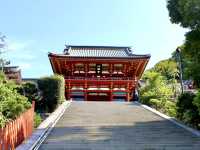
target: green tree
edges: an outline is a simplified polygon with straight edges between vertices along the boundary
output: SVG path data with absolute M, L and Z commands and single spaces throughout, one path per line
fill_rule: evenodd
M 190 76 L 192 76 L 194 81 L 198 88 L 199 86 L 200 88 L 200 64 L 199 66 L 200 62 L 200 29 L 196 29 L 198 30 L 193 30 L 190 32 L 186 34 L 186 36 L 185 49 L 183 49 L 183 53 L 187 59 L 189 63 L 188 64 L 188 72 Z
M 166 78 L 168 83 L 171 87 L 174 94 L 174 96 L 175 98 L 178 92 L 177 87 L 177 80 L 179 77 L 179 72 L 177 64 L 175 60 L 170 58 L 171 59 L 162 60 L 156 64 L 153 68 L 154 71 L 159 73 L 164 77 Z
M 154 71 L 159 72 L 162 76 L 166 77 L 167 80 L 171 80 L 177 78 L 179 73 L 178 67 L 176 62 L 174 60 L 170 59 L 165 59 L 167 60 L 163 60 L 157 63 L 153 68 Z
M 180 24 L 181 26 L 185 28 L 196 29 L 200 27 L 200 1 L 198 0 L 168 0 L 167 5 L 167 9 L 168 7 L 170 19 L 172 23 Z
M 200 67 L 199 68 L 200 58 L 200 1 L 198 0 L 168 0 L 167 7 L 169 11 L 169 15 L 172 23 L 180 24 L 182 27 L 189 28 L 190 30 L 186 35 L 185 34 L 186 38 L 184 46 L 182 52 L 184 56 L 187 60 L 188 64 L 187 72 L 193 79 L 198 88 L 199 86 L 200 88 L 200 71 L 199 73 Z
M 164 102 L 168 99 L 173 95 L 172 90 L 168 85 L 166 80 L 165 79 L 160 73 L 150 70 L 148 71 L 146 71 L 143 76 L 142 79 L 146 81 L 145 82 L 146 85 L 140 89 L 140 97 L 143 103 L 144 103 L 148 104 L 150 99 L 158 99 Z

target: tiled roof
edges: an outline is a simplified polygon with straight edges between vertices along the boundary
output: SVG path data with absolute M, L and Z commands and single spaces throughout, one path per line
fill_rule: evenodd
M 69 56 L 82 57 L 123 57 L 132 57 L 136 58 L 139 57 L 143 57 L 147 55 L 134 55 L 132 52 L 130 47 L 123 47 L 105 46 L 66 46 L 66 49 L 64 50 L 64 54 Z
M 128 56 L 127 50 L 126 49 L 114 48 L 116 49 L 112 48 L 70 48 L 68 52 L 70 56 L 77 56 L 88 57 L 86 56 L 93 57 L 124 57 Z
M 116 59 L 114 58 L 121 59 L 141 59 L 145 58 L 149 59 L 150 58 L 150 54 L 144 55 L 133 54 L 131 48 L 129 47 L 125 47 L 107 46 L 74 46 L 68 45 L 64 50 L 63 54 L 61 54 L 49 53 L 49 56 L 63 57 L 84 58 L 101 58 Z

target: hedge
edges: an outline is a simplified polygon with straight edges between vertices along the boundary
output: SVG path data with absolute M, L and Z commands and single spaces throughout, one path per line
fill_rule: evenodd
M 198 109 L 197 100 L 199 96 L 198 94 L 196 95 L 192 93 L 183 93 L 183 94 L 179 96 L 176 106 L 177 106 L 177 118 L 182 121 L 189 125 L 190 125 L 198 129 L 200 129 L 200 115 Z
M 64 76 L 57 75 L 53 75 L 49 77 L 44 77 L 39 79 L 38 82 L 38 87 L 42 94 L 42 98 L 41 104 L 40 108 L 46 112 L 53 112 L 58 105 L 59 104 L 63 102 L 65 98 L 65 81 L 63 77 Z

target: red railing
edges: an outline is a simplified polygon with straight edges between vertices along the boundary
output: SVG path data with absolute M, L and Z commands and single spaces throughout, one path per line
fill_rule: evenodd
M 67 80 L 73 79 L 80 80 L 137 80 L 135 78 L 131 77 L 98 77 L 100 78 L 96 77 L 77 77 L 69 76 L 64 78 Z
M 0 150 L 13 150 L 27 138 L 31 135 L 33 130 L 34 116 L 34 109 L 35 103 L 33 100 L 32 107 L 19 116 L 18 118 L 12 121 L 8 122 L 4 128 L 0 128 Z

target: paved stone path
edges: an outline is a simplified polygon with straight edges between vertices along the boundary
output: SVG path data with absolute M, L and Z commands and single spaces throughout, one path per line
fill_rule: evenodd
M 160 117 L 136 104 L 132 103 L 122 102 L 72 102 L 71 106 L 69 107 L 61 118 L 47 138 L 43 143 L 40 148 L 40 150 L 108 150 L 200 150 L 200 139 L 189 132 Z

